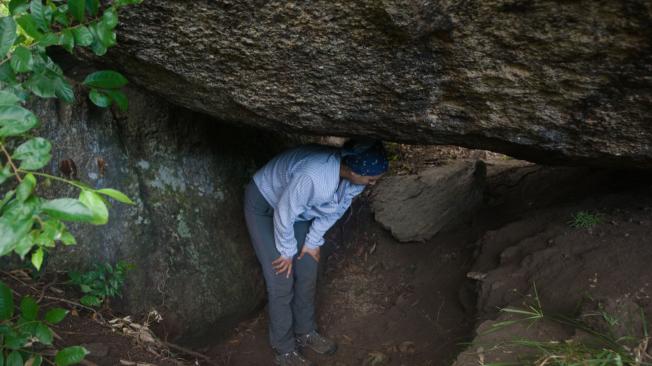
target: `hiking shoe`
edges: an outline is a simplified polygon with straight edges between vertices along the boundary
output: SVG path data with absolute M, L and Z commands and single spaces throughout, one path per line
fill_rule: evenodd
M 320 354 L 332 354 L 336 352 L 337 348 L 337 344 L 332 340 L 321 335 L 314 330 L 311 332 L 297 337 L 297 343 L 302 347 L 307 347 Z
M 286 366 L 315 366 L 312 362 L 306 359 L 300 354 L 296 350 L 287 353 L 281 354 L 276 355 L 275 360 L 275 365 Z

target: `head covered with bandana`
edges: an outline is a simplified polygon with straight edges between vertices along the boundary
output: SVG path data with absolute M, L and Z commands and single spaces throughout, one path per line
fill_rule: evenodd
M 385 173 L 388 169 L 389 164 L 383 144 L 379 141 L 375 140 L 359 140 L 353 139 L 346 142 L 342 148 L 342 163 L 352 170 L 355 173 L 362 176 L 376 176 Z

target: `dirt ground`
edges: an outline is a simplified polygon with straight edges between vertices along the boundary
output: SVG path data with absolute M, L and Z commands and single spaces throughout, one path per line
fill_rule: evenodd
M 652 209 L 651 180 L 640 173 L 609 172 L 585 168 L 544 167 L 516 160 L 497 154 L 453 148 L 390 145 L 393 174 L 409 174 L 429 166 L 445 164 L 450 159 L 485 159 L 488 175 L 484 206 L 475 216 L 424 243 L 414 244 L 399 243 L 373 219 L 369 206 L 374 191 L 365 192 L 348 213 L 328 234 L 319 281 L 317 317 L 320 331 L 338 342 L 340 350 L 332 356 L 321 356 L 307 351 L 306 356 L 320 365 L 345 366 L 403 365 L 407 366 L 438 365 L 478 365 L 479 360 L 505 360 L 504 354 L 477 354 L 478 348 L 469 345 L 476 336 L 476 328 L 499 316 L 498 308 L 521 303 L 536 283 L 545 306 L 552 311 L 575 312 L 584 295 L 589 293 L 595 298 L 631 299 L 644 308 L 647 316 L 652 316 L 649 293 L 652 280 L 647 270 L 651 259 Z M 213 345 L 193 350 L 209 358 L 194 357 L 186 350 L 153 346 L 127 321 L 117 320 L 108 312 L 102 312 L 105 322 L 99 321 L 93 312 L 76 307 L 75 313 L 54 329 L 66 341 L 56 340 L 57 345 L 83 344 L 93 352 L 89 357 L 90 365 L 272 365 L 273 353 L 268 343 L 266 308 L 238 325 L 229 338 Z M 3 273 L 0 277 L 19 292 L 63 298 L 64 294 L 52 292 L 51 278 L 31 283 L 19 273 Z M 577 229 L 569 225 L 572 215 L 580 211 L 597 213 L 601 222 L 592 229 Z M 61 301 L 49 300 L 47 304 L 61 306 Z

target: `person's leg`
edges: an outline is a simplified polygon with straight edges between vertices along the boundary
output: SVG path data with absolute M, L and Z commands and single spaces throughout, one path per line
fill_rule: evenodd
M 311 255 L 304 255 L 302 259 L 295 259 L 293 267 L 294 269 L 294 297 L 292 303 L 292 309 L 294 317 L 294 333 L 298 335 L 309 333 L 316 329 L 315 314 L 315 301 L 316 285 L 318 270 L 318 263 Z M 311 221 L 296 222 L 294 226 L 295 234 L 299 247 L 299 254 L 304 243 Z
M 273 220 L 273 211 L 253 182 L 249 184 L 245 193 L 245 219 L 254 248 L 261 265 L 266 284 L 268 295 L 269 325 L 269 335 L 271 345 L 278 353 L 282 354 L 293 351 L 296 347 L 293 326 L 293 317 L 291 305 L 293 297 L 293 276 L 277 275 L 271 263 L 280 256 L 275 246 Z

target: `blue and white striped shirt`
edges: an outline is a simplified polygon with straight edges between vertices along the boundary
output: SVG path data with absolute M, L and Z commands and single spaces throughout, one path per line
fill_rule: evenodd
M 275 157 L 256 173 L 253 179 L 260 192 L 274 210 L 273 216 L 275 244 L 280 254 L 287 258 L 293 257 L 299 251 L 293 228 L 295 221 L 313 221 L 306 237 L 305 244 L 310 248 L 320 247 L 324 242 L 323 235 L 341 217 L 351 204 L 352 199 L 363 191 L 366 186 L 354 184 L 345 179 L 340 179 L 340 149 L 317 145 L 303 145 L 289 150 Z

